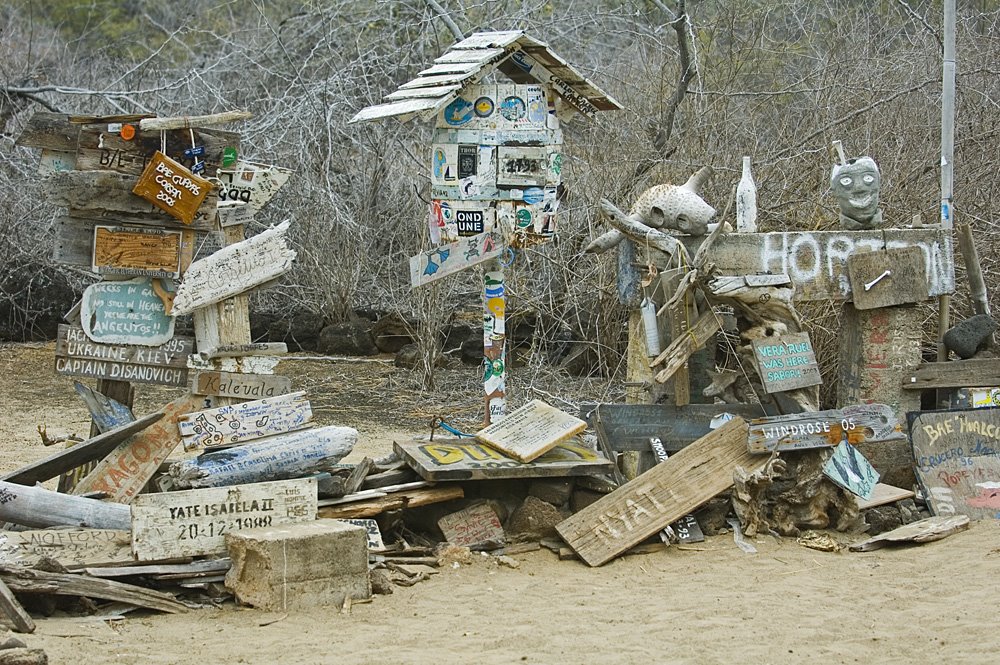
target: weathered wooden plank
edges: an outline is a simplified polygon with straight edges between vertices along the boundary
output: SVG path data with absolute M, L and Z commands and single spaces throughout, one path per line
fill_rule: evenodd
M 270 201 L 289 179 L 293 172 L 289 169 L 276 166 L 239 160 L 233 166 L 220 169 L 218 173 L 220 203 L 225 204 L 239 203 L 248 206 L 251 214 L 258 212 Z
M 398 492 L 364 501 L 360 501 L 323 507 L 318 510 L 318 517 L 323 518 L 341 519 L 374 517 L 384 512 L 415 507 L 464 498 L 464 489 L 457 485 L 447 485 L 449 486 L 418 489 Z
M 221 358 L 237 358 L 247 356 L 262 356 L 281 355 L 287 353 L 287 344 L 283 342 L 260 342 L 262 343 L 230 344 L 220 345 L 199 351 L 199 356 L 206 360 Z
M 910 390 L 996 386 L 1000 385 L 1000 358 L 984 358 L 931 363 L 926 363 L 908 369 L 903 375 L 902 388 Z
M 410 116 L 417 113 L 425 113 L 438 109 L 450 99 L 450 94 L 439 98 L 417 98 L 370 106 L 362 109 L 351 118 L 350 123 L 360 122 L 396 116 Z
M 45 528 L 55 526 L 85 527 L 99 529 L 126 530 L 130 528 L 129 511 L 127 506 L 55 492 L 39 486 L 24 486 L 0 480 L 0 520 L 34 528 Z
M 449 52 L 454 50 L 463 49 L 493 49 L 506 47 L 513 43 L 524 34 L 522 30 L 512 30 L 510 31 L 491 31 L 474 33 L 458 42 L 450 47 Z
M 313 415 L 310 403 L 303 391 L 271 398 L 234 404 L 182 415 L 177 422 L 185 450 L 192 450 L 204 447 L 236 444 L 305 428 L 311 424 Z
M 398 90 L 386 96 L 385 99 L 390 100 L 402 100 L 420 98 L 432 98 L 439 99 L 461 89 L 461 85 L 457 84 L 451 84 L 449 85 L 436 85 L 429 87 L 414 87 Z M 463 76 L 467 77 L 468 75 L 457 74 L 454 76 Z
M 437 520 L 437 524 L 447 542 L 453 545 L 480 549 L 485 546 L 494 549 L 505 544 L 506 540 L 505 534 L 497 514 L 489 504 L 479 503 L 456 512 L 447 514 Z
M 921 543 L 939 540 L 961 531 L 968 530 L 970 521 L 967 515 L 953 515 L 951 516 L 935 516 L 905 525 L 891 531 L 880 534 L 861 542 L 851 545 L 849 550 L 863 552 L 878 549 L 889 544 L 914 543 Z
M 497 422 L 476 433 L 476 439 L 523 463 L 531 462 L 564 441 L 569 439 L 582 432 L 586 427 L 586 422 L 551 406 L 540 400 L 535 399 L 513 411 Z
M 157 415 L 161 416 L 155 424 L 141 433 L 122 443 L 104 459 L 72 489 L 74 494 L 79 495 L 94 492 L 106 493 L 109 501 L 120 503 L 128 503 L 138 494 L 180 442 L 180 436 L 177 429 L 177 421 L 180 416 L 201 406 L 202 400 L 189 394 L 178 398 L 166 405 Z
M 501 254 L 504 248 L 502 236 L 497 232 L 489 232 L 461 239 L 456 242 L 439 246 L 410 258 L 410 279 L 412 288 L 416 288 L 497 257 Z
M 688 333 L 675 339 L 671 343 L 657 358 L 650 362 L 649 366 L 653 367 L 665 361 L 665 367 L 655 375 L 655 380 L 660 383 L 664 383 L 672 377 L 675 372 L 687 362 L 691 355 L 704 346 L 707 342 L 721 327 L 720 318 L 710 307 L 688 331 Z
M 187 607 L 168 594 L 111 580 L 104 580 L 83 575 L 56 573 L 21 567 L 0 565 L 0 578 L 14 591 L 21 593 L 53 593 L 61 595 L 78 596 L 116 601 L 169 613 L 187 612 Z
M 431 88 L 452 87 L 452 84 L 462 84 L 468 81 L 474 81 L 477 77 L 478 71 L 473 71 L 469 72 L 445 74 L 426 76 L 420 76 L 399 86 L 399 90 L 408 90 L 418 88 Z
M 857 310 L 864 310 L 926 301 L 929 297 L 923 251 L 918 247 L 903 247 L 879 251 L 856 253 L 849 257 L 847 263 L 854 305 Z
M 523 463 L 507 456 L 489 446 L 481 444 L 471 439 L 460 439 L 435 437 L 434 441 L 414 441 L 394 442 L 394 451 L 422 478 L 429 481 L 440 481 L 556 477 L 605 474 L 611 470 L 612 464 L 606 457 L 575 440 L 561 443 L 530 463 Z
M 140 495 L 132 504 L 133 551 L 138 561 L 145 561 L 220 553 L 226 550 L 224 539 L 225 533 L 315 520 L 317 508 L 316 479 L 296 479 L 234 486 Z
M 754 340 L 752 344 L 758 372 L 767 393 L 774 393 L 822 384 L 822 380 L 809 335 L 805 333 L 794 333 L 772 338 Z
M 865 510 L 870 508 L 897 502 L 914 497 L 915 493 L 911 490 L 907 490 L 883 483 L 876 483 L 872 496 L 869 500 L 859 500 L 858 503 L 859 510 Z
M 44 557 L 54 559 L 67 568 L 72 568 L 129 562 L 133 559 L 131 551 L 131 533 L 126 530 L 114 530 L 71 528 L 0 532 L 0 563 L 5 564 L 32 566 Z
M 182 578 L 226 571 L 231 567 L 231 560 L 227 557 L 214 559 L 202 560 L 179 564 L 155 564 L 118 566 L 90 567 L 86 568 L 85 573 L 93 577 L 108 578 L 134 576 L 138 575 L 153 576 L 157 579 L 165 579 Z M 131 561 L 131 534 L 126 533 L 130 559 Z
M 291 382 L 289 378 L 281 375 L 266 375 L 233 373 L 217 371 L 202 371 L 193 373 L 192 382 L 192 390 L 195 394 L 237 398 L 244 400 L 270 398 L 282 395 L 291 392 Z
M 146 167 L 132 191 L 138 196 L 148 201 L 156 207 L 186 224 L 190 224 L 194 219 L 198 209 L 207 195 L 214 186 L 212 182 L 200 177 L 163 153 L 157 151 Z
M 191 154 L 191 132 L 187 130 L 168 130 L 164 136 L 158 131 L 146 131 L 139 129 L 131 139 L 125 139 L 116 124 L 84 124 L 80 130 L 76 151 L 77 168 L 84 170 L 108 170 L 132 176 L 140 176 L 158 149 L 179 163 L 188 163 L 193 167 L 195 161 L 205 162 L 204 174 L 215 176 L 218 168 L 223 164 L 228 148 L 231 153 L 239 150 L 240 143 L 239 133 L 210 129 L 195 129 L 193 133 L 196 145 L 202 150 L 200 155 Z
M 25 147 L 38 148 L 63 152 L 73 152 L 76 148 L 78 134 L 80 129 L 79 125 L 71 124 L 67 114 L 40 111 L 32 115 L 15 141 L 15 145 Z
M 25 485 L 31 485 L 48 480 L 90 461 L 102 458 L 123 441 L 151 426 L 163 417 L 163 413 L 154 413 L 65 449 L 60 450 L 49 456 L 1 476 L 0 480 Z
M 452 49 L 434 60 L 435 64 L 454 63 L 472 63 L 481 65 L 505 55 L 506 50 L 502 48 L 485 48 L 481 49 Z
M 328 426 L 309 430 L 302 430 L 255 441 L 232 448 L 206 453 L 196 458 L 173 463 L 168 471 L 176 487 L 186 488 L 216 487 L 297 477 L 323 470 L 326 466 L 334 464 L 351 452 L 358 438 L 357 430 L 347 427 Z
M 837 409 L 752 419 L 749 426 L 748 449 L 750 453 L 763 454 L 772 452 L 836 446 L 845 438 L 853 445 L 872 442 L 905 439 L 903 428 L 892 408 L 881 404 L 861 404 Z
M 763 406 L 746 404 L 691 404 L 681 407 L 665 404 L 599 404 L 583 403 L 579 415 L 593 425 L 599 415 L 611 450 L 616 452 L 635 451 L 649 451 L 650 438 L 658 438 L 668 453 L 673 454 L 712 431 L 711 424 L 713 419 L 725 413 L 741 417 L 747 421 L 764 416 L 767 412 Z
M 153 277 L 180 278 L 181 231 L 120 226 L 96 226 L 93 246 L 92 271 L 102 275 L 132 275 Z
M 242 293 L 275 279 L 291 268 L 296 252 L 288 246 L 287 235 L 290 224 L 287 220 L 277 226 L 241 242 L 230 244 L 212 255 L 194 262 L 188 269 L 174 299 L 173 309 L 174 315 L 182 315 Z
M 741 466 L 751 474 L 767 462 L 767 457 L 750 455 L 746 449 L 747 423 L 737 417 L 606 496 L 557 525 L 556 529 L 565 541 L 592 567 L 602 564 L 672 523 L 732 486 L 735 466 Z
M 427 76 L 443 74 L 460 73 L 466 73 L 480 69 L 478 63 L 442 63 L 434 65 L 429 68 L 419 71 L 418 74 L 422 76 Z
M 78 395 L 85 403 L 98 432 L 102 433 L 134 421 L 135 417 L 129 407 L 94 390 L 75 380 L 74 389 Z
M 846 260 L 858 250 L 880 250 L 886 248 L 919 247 L 924 257 L 929 296 L 951 294 L 955 288 L 953 248 L 950 231 L 935 229 L 887 229 L 868 231 L 827 231 L 724 234 L 713 246 L 707 258 L 725 275 L 738 275 L 771 273 L 788 275 L 795 284 L 797 300 L 848 300 L 852 295 Z M 681 239 L 693 246 L 699 239 Z
M 965 515 L 972 519 L 1000 519 L 1000 408 L 982 408 L 938 411 L 912 412 L 908 414 L 909 429 L 916 469 L 917 480 L 923 488 L 933 514 L 941 516 Z
M 8 586 L 0 578 L 0 612 L 7 617 L 15 632 L 26 633 L 31 633 L 35 631 L 35 626 L 34 622 L 18 601 Z
M 43 149 L 40 158 L 39 163 L 38 174 L 43 177 L 53 174 L 51 173 L 70 171 L 76 169 L 76 157 L 75 153 Z
M 116 344 L 104 344 L 92 342 L 81 328 L 61 324 L 58 329 L 55 353 L 57 357 L 93 359 L 119 363 L 177 368 L 186 368 L 187 356 L 193 351 L 194 339 L 189 337 L 173 337 L 169 342 L 157 347 Z
M 140 130 L 144 131 L 157 132 L 171 130 L 211 127 L 249 119 L 254 116 L 250 111 L 234 110 L 217 113 L 193 116 L 164 117 L 148 118 L 139 121 Z

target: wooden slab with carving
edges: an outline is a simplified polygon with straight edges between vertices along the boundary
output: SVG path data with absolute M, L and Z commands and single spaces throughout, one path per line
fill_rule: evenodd
M 311 424 L 313 415 L 310 403 L 303 391 L 276 397 L 234 404 L 186 414 L 179 419 L 178 424 L 185 450 L 191 450 L 213 446 L 231 445 L 305 428 Z
M 173 315 L 182 315 L 248 291 L 280 276 L 290 268 L 297 253 L 288 246 L 287 234 L 291 223 L 287 221 L 246 240 L 229 245 L 209 256 L 192 263 L 186 272 L 173 303 Z
M 686 515 L 733 485 L 733 471 L 738 465 L 750 474 L 767 464 L 768 457 L 751 455 L 746 448 L 747 424 L 738 416 L 651 469 L 558 524 L 555 529 L 583 560 L 593 567 L 601 565 Z
M 972 519 L 1000 519 L 1000 407 L 913 412 L 907 415 L 917 479 L 927 496 L 933 514 L 942 516 L 965 515 Z
M 749 423 L 748 449 L 751 453 L 762 454 L 794 450 L 837 446 L 845 436 L 852 445 L 868 442 L 898 440 L 906 437 L 892 407 L 881 404 L 860 404 L 837 409 L 752 419 Z
M 188 225 L 192 222 L 202 202 L 213 187 L 212 182 L 198 176 L 179 163 L 157 150 L 132 190 L 137 195 L 171 216 Z
M 138 561 L 146 561 L 222 553 L 226 550 L 224 539 L 226 533 L 316 520 L 317 510 L 317 480 L 310 478 L 141 495 L 132 504 L 132 549 Z
M 521 462 L 531 462 L 564 441 L 582 432 L 586 427 L 586 422 L 551 406 L 540 400 L 535 399 L 510 413 L 497 423 L 492 424 L 476 433 L 476 439 Z
M 0 531 L 0 563 L 29 566 L 33 566 L 44 557 L 54 559 L 69 569 L 118 563 L 128 563 L 133 561 L 131 549 L 131 533 L 126 530 L 68 528 L 20 531 Z
M 192 373 L 192 390 L 194 394 L 236 398 L 246 400 L 271 398 L 291 392 L 291 382 L 289 378 L 281 375 L 247 374 L 216 371 L 201 371 Z
M 180 278 L 182 232 L 178 231 L 137 227 L 115 226 L 100 226 L 95 226 L 92 266 L 92 270 L 99 274 L 126 275 L 175 278 Z
M 188 381 L 187 358 L 193 349 L 194 339 L 187 337 L 175 337 L 159 347 L 96 343 L 90 340 L 81 328 L 61 324 L 58 329 L 56 346 L 55 367 L 56 374 L 172 386 L 186 386 Z

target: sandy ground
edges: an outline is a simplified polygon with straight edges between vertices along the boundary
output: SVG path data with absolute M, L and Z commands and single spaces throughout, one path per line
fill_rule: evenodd
M 595 570 L 543 550 L 518 556 L 519 569 L 500 568 L 486 556 L 469 565 L 444 569 L 428 581 L 354 607 L 349 615 L 332 607 L 283 615 L 232 606 L 177 615 L 134 613 L 114 623 L 76 616 L 39 619 L 36 633 L 25 638 L 29 646 L 45 648 L 52 663 L 413 663 L 816 663 L 995 663 L 1000 649 L 1000 587 L 1000 523 L 988 522 L 934 544 L 860 554 L 819 552 L 770 536 L 756 539 L 757 555 L 744 554 L 727 535 L 710 538 L 704 543 L 647 555 L 623 557 Z M 34 428 L 43 421 L 52 433 L 87 430 L 85 409 L 75 402 L 70 380 L 52 377 L 52 347 L 0 346 L 0 469 L 8 470 L 45 454 Z M 363 436 L 359 452 L 379 452 L 426 414 L 395 412 L 377 420 L 356 423 Z M 286 372 L 311 385 L 310 393 L 323 386 L 322 375 L 349 376 L 357 366 L 321 366 Z M 163 402 L 169 391 L 142 389 L 136 411 L 144 414 Z M 351 413 L 331 397 L 321 425 Z M 379 412 L 355 403 L 376 418 Z

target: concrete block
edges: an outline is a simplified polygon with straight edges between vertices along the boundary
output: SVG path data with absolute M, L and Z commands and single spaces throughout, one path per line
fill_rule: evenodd
M 234 594 L 239 602 L 268 610 L 282 610 L 330 605 L 341 606 L 346 596 L 357 600 L 371 597 L 371 586 L 368 567 L 367 532 L 362 527 L 335 520 L 319 520 L 312 522 L 226 533 L 226 544 L 233 564 L 224 583 Z

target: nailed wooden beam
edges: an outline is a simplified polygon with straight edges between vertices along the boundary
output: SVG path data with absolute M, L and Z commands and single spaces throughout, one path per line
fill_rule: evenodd
M 215 126 L 249 119 L 253 117 L 252 112 L 236 110 L 219 113 L 196 116 L 190 116 L 147 118 L 139 121 L 140 131 L 157 131 L 194 128 Z
M 0 565 L 0 578 L 11 590 L 22 593 L 53 593 L 59 595 L 81 596 L 116 601 L 169 613 L 181 613 L 187 611 L 187 607 L 168 594 L 124 583 L 74 574 L 54 573 L 32 569 L 4 565 Z
M 8 586 L 0 578 L 0 611 L 10 622 L 16 632 L 23 633 L 32 633 L 35 629 L 35 624 L 31 617 L 24 609 L 18 601 Z
M 685 364 L 692 354 L 704 346 L 707 342 L 721 327 L 720 319 L 710 307 L 686 333 L 674 339 L 671 343 L 657 358 L 650 362 L 650 368 L 665 362 L 665 367 L 655 375 L 655 380 L 660 383 L 664 383 L 671 378 L 676 371 Z
M 464 489 L 459 486 L 444 486 L 438 487 L 399 492 L 368 500 L 330 506 L 320 508 L 317 517 L 339 519 L 373 517 L 387 511 L 418 507 L 425 505 L 464 498 Z
M 129 530 L 131 526 L 128 506 L 54 492 L 39 486 L 26 486 L 0 481 L 0 520 L 35 528 L 44 528 L 56 526 L 88 527 L 98 529 Z
M 910 368 L 902 374 L 902 389 L 915 390 L 988 386 L 1000 386 L 1000 358 L 984 358 L 944 362 L 926 363 Z

